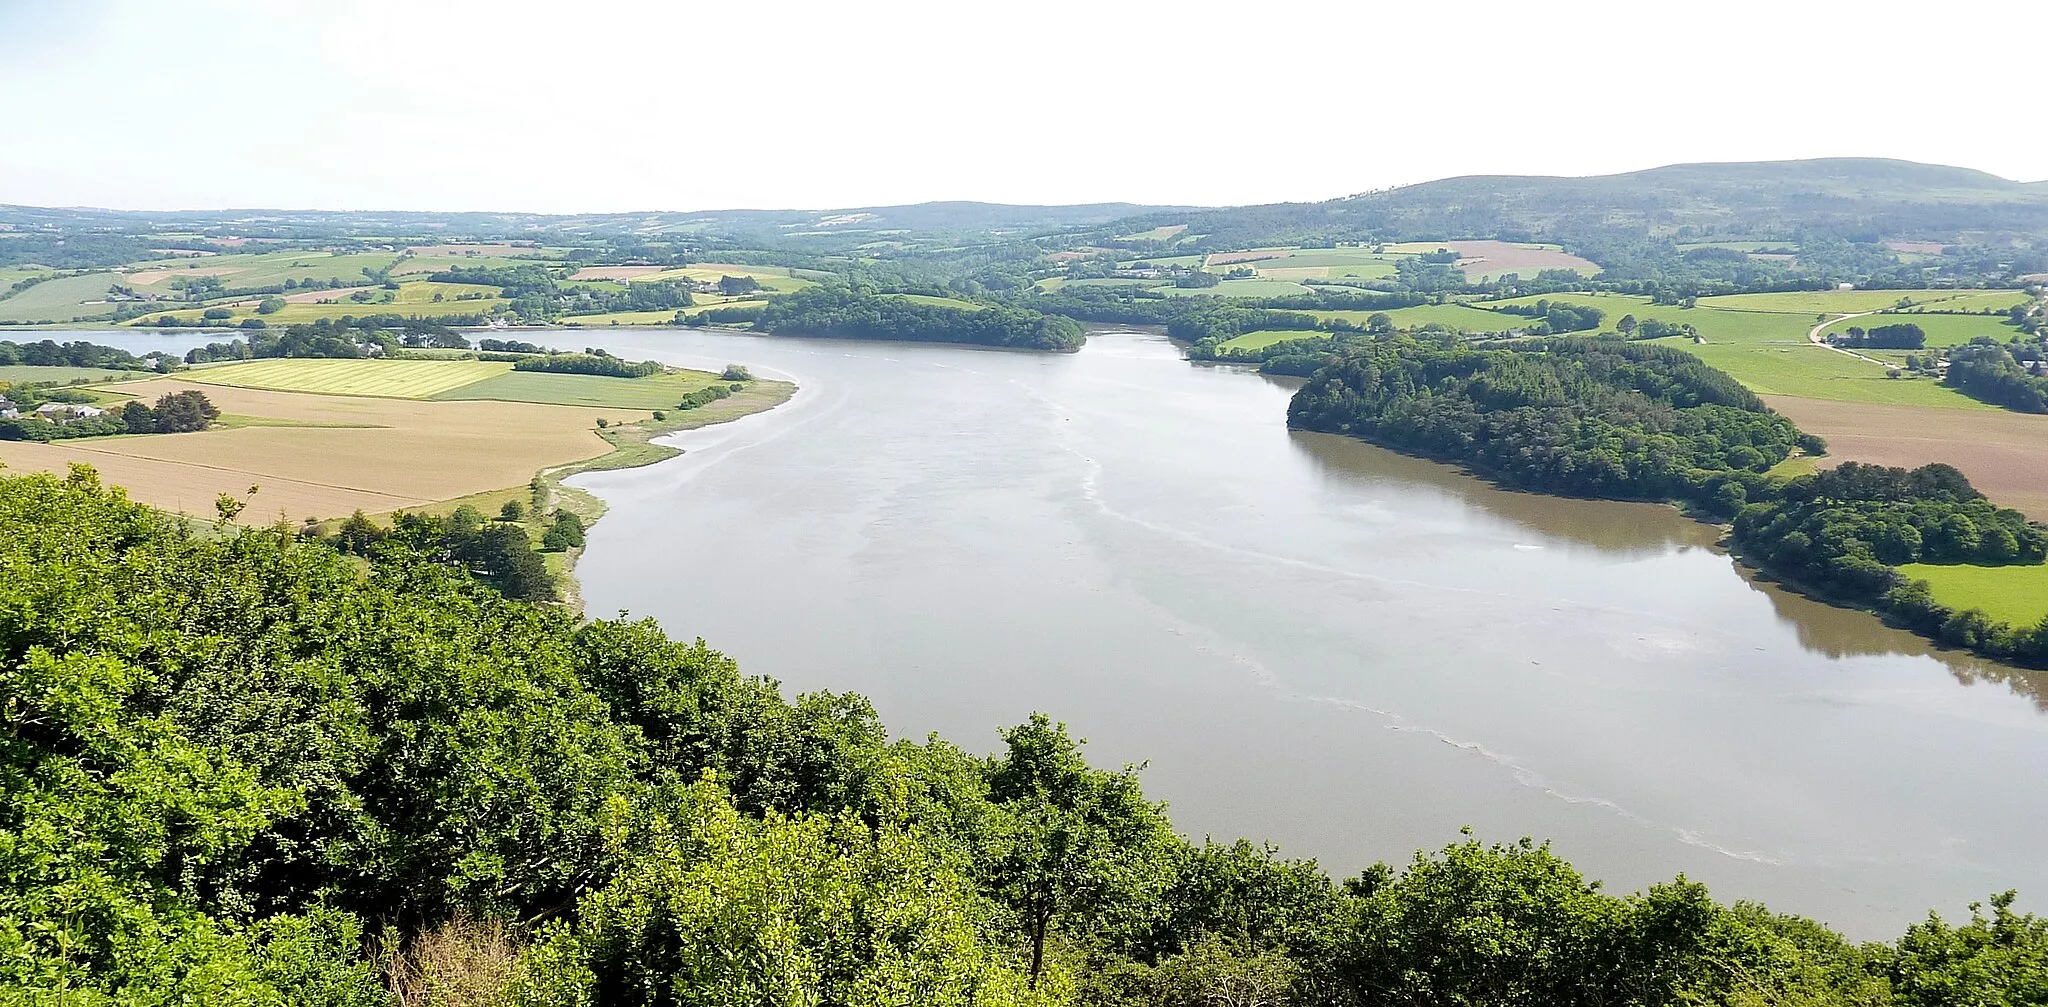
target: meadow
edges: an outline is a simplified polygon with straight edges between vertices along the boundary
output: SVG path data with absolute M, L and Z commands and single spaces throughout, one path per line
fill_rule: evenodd
M 394 290 L 372 287 L 317 290 L 280 295 L 286 303 L 283 308 L 270 314 L 260 314 L 256 309 L 262 298 L 250 298 L 222 305 L 232 311 L 230 318 L 213 324 L 230 329 L 246 318 L 256 317 L 273 326 L 309 323 L 321 319 L 382 314 L 430 317 L 490 314 L 501 302 L 497 288 L 483 285 L 422 281 L 404 281 Z M 153 311 L 128 323 L 134 327 L 147 327 L 166 314 L 189 325 L 201 321 L 204 308 L 183 308 L 174 310 Z M 367 289 L 373 298 L 365 303 L 350 299 L 352 290 Z
M 188 373 L 191 380 L 205 383 L 267 390 L 353 396 L 425 399 L 510 372 L 511 364 L 503 362 L 462 360 L 294 359 L 269 359 L 196 369 Z
M 1260 330 L 1239 335 L 1221 343 L 1220 347 L 1224 349 L 1257 349 L 1287 340 L 1313 338 L 1328 338 L 1331 334 L 1325 331 L 1315 330 Z
M 643 378 L 626 378 L 541 372 L 508 371 L 426 396 L 438 401 L 494 400 L 498 401 L 651 410 L 674 410 L 682 396 L 720 381 L 718 375 L 700 371 L 676 371 Z
M 227 288 L 248 288 L 278 286 L 288 281 L 365 281 L 365 270 L 378 271 L 393 265 L 400 258 L 396 252 L 355 253 L 338 254 L 313 250 L 259 253 L 237 253 L 183 260 L 156 260 L 127 267 L 121 282 L 143 293 L 174 294 L 173 279 L 217 276 Z
M 1946 314 L 1910 312 L 1885 313 L 1833 321 L 1822 331 L 1826 334 L 1840 333 L 1852 326 L 1867 328 L 1885 325 L 1908 323 L 1919 326 L 1927 336 L 1926 345 L 1930 347 L 1960 346 L 1979 336 L 1987 336 L 1999 342 L 2005 342 L 2020 334 L 2020 330 L 2007 322 L 2004 315 Z
M 1421 305 L 1378 312 L 1358 310 L 1304 311 L 1321 320 L 1340 319 L 1361 327 L 1365 326 L 1371 315 L 1382 313 L 1388 315 L 1398 327 L 1411 328 L 1433 323 L 1448 327 L 1455 331 L 1478 333 L 1505 332 L 1526 324 L 1528 320 L 1517 316 L 1454 303 L 1437 305 Z
M 149 372 L 125 370 L 60 366 L 13 365 L 0 367 L 0 383 L 14 384 L 29 383 L 58 383 L 91 382 L 98 383 L 131 380 L 151 376 Z M 0 338 L 5 338 L 4 330 L 0 330 Z
M 919 294 L 899 294 L 891 295 L 916 303 L 930 306 L 945 307 L 963 310 L 983 310 L 986 306 L 978 303 L 947 297 Z
M 1995 621 L 2029 629 L 2048 617 L 2048 565 L 1998 566 L 1910 564 L 1898 568 L 1908 578 L 1927 581 L 1937 603 L 1958 611 L 1978 608 Z
M 1945 303 L 1971 293 L 1967 291 L 1930 289 L 1884 290 L 1859 290 L 1796 291 L 1729 295 L 1700 298 L 1697 303 L 1702 307 L 1761 312 L 1775 312 L 1808 315 L 1877 311 L 1893 307 L 1904 299 L 1937 311 Z
M 1197 288 L 1186 288 L 1163 286 L 1157 288 L 1160 292 L 1173 296 L 1210 296 L 1256 298 L 1287 297 L 1311 294 L 1310 288 L 1294 282 L 1285 280 L 1252 278 L 1246 279 L 1225 280 L 1213 287 Z
M 116 309 L 117 305 L 104 303 L 111 287 L 122 279 L 117 273 L 100 272 L 47 280 L 0 300 L 0 321 L 21 322 L 48 321 L 66 323 L 77 319 L 105 315 Z

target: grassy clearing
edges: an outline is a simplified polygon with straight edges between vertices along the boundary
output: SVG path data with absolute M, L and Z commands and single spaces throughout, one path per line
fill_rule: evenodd
M 898 294 L 892 295 L 915 303 L 932 306 L 953 308 L 963 310 L 983 310 L 986 306 L 981 304 L 953 298 L 929 295 L 915 294 Z
M 174 279 L 217 276 L 227 288 L 273 287 L 292 281 L 367 281 L 364 270 L 379 271 L 394 264 L 399 256 L 391 252 L 337 254 L 314 251 L 288 251 L 264 253 L 240 253 L 173 261 L 155 261 L 131 267 L 121 282 L 140 291 L 164 294 L 175 292 Z
M 441 401 L 481 400 L 653 410 L 673 410 L 682 396 L 719 382 L 719 375 L 698 371 L 678 371 L 642 378 L 622 378 L 541 372 L 508 371 L 486 379 L 467 384 L 430 396 Z
M 0 383 L 11 384 L 32 383 L 60 383 L 67 384 L 79 381 L 87 381 L 95 383 L 134 380 L 155 376 L 146 372 L 60 366 L 39 366 L 17 365 L 13 366 L 0 366 Z M 0 333 L 0 338 L 4 338 L 4 333 Z
M 573 328 L 624 326 L 662 326 L 673 325 L 676 311 L 671 309 L 630 312 L 618 312 L 588 315 L 565 316 L 558 319 L 558 325 Z
M 1317 330 L 1262 330 L 1242 334 L 1220 344 L 1223 349 L 1256 349 L 1289 340 L 1311 338 L 1327 338 L 1331 333 Z
M 30 265 L 0 266 L 0 292 L 24 279 L 50 272 L 47 267 L 29 264 Z
M 1167 241 L 1172 239 L 1186 230 L 1188 225 L 1182 224 L 1164 225 L 1145 231 L 1121 236 L 1120 240 L 1136 240 Z
M 557 261 L 525 257 L 512 257 L 501 255 L 421 254 L 402 259 L 391 268 L 393 278 L 423 275 L 460 268 L 511 268 L 526 265 L 559 265 Z
M 1309 287 L 1282 279 L 1250 279 L 1224 280 L 1215 287 L 1199 288 L 1181 288 L 1168 286 L 1157 288 L 1163 293 L 1175 296 L 1217 296 L 1235 298 L 1265 298 L 1298 296 L 1312 293 Z
M 30 322 L 47 320 L 60 323 L 109 314 L 119 305 L 104 303 L 111 287 L 123 278 L 117 273 L 102 272 L 44 281 L 0 301 L 0 321 Z
M 1851 318 L 1831 323 L 1823 332 L 1840 333 L 1852 326 L 1870 328 L 1883 325 L 1908 323 L 1918 325 L 1926 334 L 1928 347 L 1940 347 L 1961 345 L 1978 336 L 1986 336 L 2002 343 L 2020 334 L 2020 330 L 2007 322 L 2004 315 L 1937 314 L 1931 313 L 1886 313 Z
M 1700 306 L 1733 310 L 1814 315 L 1825 313 L 1850 313 L 1886 309 L 1904 300 L 1928 305 L 1956 298 L 1965 291 L 1917 289 L 1913 290 L 1849 290 L 1801 291 L 1728 295 L 1702 298 L 1697 302 Z
M 1935 601 L 1955 610 L 1980 609 L 1994 620 L 2017 626 L 2032 627 L 2048 617 L 2048 565 L 1986 567 L 1966 565 L 1910 564 L 1899 568 L 1906 577 L 1928 582 Z
M 1779 345 L 1698 344 L 1682 341 L 1662 340 L 1657 343 L 1688 351 L 1727 373 L 1760 394 L 1863 403 L 1935 407 L 1960 410 L 1987 410 L 1994 409 L 1925 377 L 1887 378 L 1886 368 L 1826 348 L 1804 343 Z
M 1200 267 L 1207 256 L 1202 255 L 1180 255 L 1178 256 L 1161 256 L 1130 260 L 1120 263 L 1120 268 L 1135 268 L 1141 263 L 1159 267 L 1176 266 L 1190 268 Z
M 231 317 L 216 324 L 232 328 L 248 317 L 260 318 L 272 326 L 309 323 L 315 320 L 381 314 L 433 317 L 489 314 L 502 300 L 494 287 L 466 284 L 413 281 L 401 283 L 396 291 L 368 287 L 373 299 L 366 302 L 352 300 L 347 289 L 291 294 L 282 310 L 266 315 L 256 312 L 260 297 L 225 305 L 232 311 Z M 166 314 L 188 324 L 202 320 L 202 308 L 156 311 L 130 322 L 130 326 L 147 327 Z
M 1973 313 L 1987 310 L 2001 314 L 2015 305 L 2024 304 L 2029 300 L 2023 291 L 2011 290 L 1971 292 L 1920 307 L 1911 310 L 1917 312 Z
M 816 285 L 813 280 L 799 276 L 794 268 L 714 263 L 701 263 L 684 268 L 668 270 L 634 277 L 631 282 L 650 282 L 684 280 L 715 282 L 722 276 L 751 276 L 766 290 L 775 293 L 788 293 Z
M 1412 328 L 1434 323 L 1445 326 L 1455 331 L 1477 333 L 1509 331 L 1526 324 L 1528 320 L 1514 315 L 1456 304 L 1420 305 L 1386 311 L 1397 327 Z M 1362 326 L 1367 318 L 1376 312 L 1310 312 L 1320 317 L 1325 316 L 1358 317 L 1351 320 Z
M 511 372 L 510 363 L 469 360 L 404 360 L 272 359 L 205 368 L 189 372 L 190 379 L 204 383 L 280 391 L 406 399 L 425 399 Z

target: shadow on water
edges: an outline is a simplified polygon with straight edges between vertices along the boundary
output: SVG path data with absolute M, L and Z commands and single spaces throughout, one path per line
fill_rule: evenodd
M 1981 658 L 1961 650 L 1940 647 L 1917 635 L 1885 624 L 1878 616 L 1864 611 L 1837 607 L 1758 579 L 1751 569 L 1737 565 L 1746 584 L 1768 598 L 1778 619 L 1793 628 L 1802 647 L 1835 659 L 1872 656 L 1928 657 L 1943 664 L 1958 681 L 1967 685 L 2002 682 L 2016 694 L 2032 701 L 2038 709 L 2048 712 L 2048 672 L 2026 670 Z
M 1575 499 L 1501 489 L 1444 464 L 1404 455 L 1349 437 L 1290 430 L 1290 440 L 1326 478 L 1389 493 L 1431 493 L 1442 499 L 1458 501 L 1557 539 L 1624 557 L 1661 554 L 1676 549 L 1712 547 L 1720 536 L 1719 528 L 1685 518 L 1667 505 Z

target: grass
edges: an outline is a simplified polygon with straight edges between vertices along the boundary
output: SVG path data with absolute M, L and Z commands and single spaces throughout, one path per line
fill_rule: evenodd
M 1328 338 L 1332 333 L 1316 330 L 1261 330 L 1242 334 L 1220 344 L 1221 349 L 1256 349 L 1288 340 L 1310 338 Z
M 1172 239 L 1186 230 L 1188 225 L 1182 224 L 1162 225 L 1149 230 L 1121 236 L 1118 240 L 1139 240 L 1166 241 Z
M 2033 627 L 2048 617 L 2048 565 L 2000 566 L 1910 564 L 1898 568 L 1908 578 L 1927 581 L 1936 602 L 1955 610 L 1979 609 L 1996 621 L 2020 627 Z
M 256 316 L 272 327 L 350 316 L 385 314 L 431 317 L 489 314 L 500 302 L 496 288 L 478 285 L 419 281 L 402 282 L 396 291 L 373 288 L 374 300 L 363 302 L 352 301 L 346 291 L 322 292 L 320 299 L 331 298 L 331 303 L 293 302 L 266 316 L 255 311 L 260 299 L 251 299 L 226 305 L 233 313 L 230 318 L 213 324 L 232 329 L 245 319 Z M 166 313 L 188 324 L 201 320 L 203 308 L 152 312 L 128 324 L 146 328 Z M 438 293 L 444 299 L 436 303 L 432 298 Z M 381 300 L 386 293 L 393 297 L 389 302 Z M 473 298 L 479 292 L 488 296 Z
M 698 371 L 678 371 L 642 378 L 622 378 L 542 372 L 508 371 L 486 379 L 458 386 L 428 397 L 443 401 L 481 400 L 653 410 L 673 410 L 682 396 L 720 381 L 719 375 Z
M 569 327 L 650 326 L 672 325 L 677 311 L 673 309 L 621 312 L 587 315 L 565 316 L 558 319 L 558 324 Z
M 399 256 L 392 252 L 334 254 L 316 251 L 289 251 L 262 253 L 240 253 L 181 260 L 155 260 L 126 267 L 129 272 L 121 281 L 139 291 L 173 293 L 172 279 L 182 277 L 218 276 L 227 288 L 249 288 L 281 285 L 288 280 L 350 281 L 367 282 L 363 269 L 379 270 L 392 265 Z
M 1919 304 L 1928 304 L 1958 297 L 1963 291 L 1918 289 L 1914 290 L 1851 290 L 1799 291 L 1728 295 L 1702 298 L 1697 302 L 1700 306 L 1736 310 L 1814 315 L 1824 313 L 1846 313 L 1878 310 L 1891 307 L 1904 298 Z
M 701 263 L 687 267 L 634 277 L 632 283 L 670 281 L 683 279 L 715 282 L 722 276 L 750 276 L 756 279 L 764 290 L 775 293 L 792 292 L 816 285 L 813 280 L 795 275 L 793 268 L 716 263 Z
M 132 380 L 156 376 L 149 372 L 58 366 L 17 365 L 13 366 L 0 366 L 0 383 L 13 384 L 32 383 L 58 383 L 67 384 L 77 381 L 106 382 Z
M 919 304 L 965 310 L 983 310 L 986 306 L 981 304 L 953 298 L 929 295 L 915 294 L 898 294 L 893 295 Z
M 1988 309 L 2001 314 L 2012 306 L 2025 303 L 2028 299 L 2023 291 L 2011 290 L 1966 293 L 1912 310 L 1917 311 L 1961 313 L 1977 312 Z
M 1822 347 L 1804 343 L 1779 345 L 1745 345 L 1726 343 L 1695 344 L 1685 341 L 1663 340 L 1657 343 L 1684 350 L 1724 371 L 1758 393 L 1865 403 L 1941 407 L 1948 409 L 1987 410 L 1993 408 L 1924 377 L 1887 378 L 1886 368 Z
M 1918 325 L 1927 335 L 1927 346 L 1934 347 L 1962 345 L 1977 336 L 1987 336 L 2002 343 L 2020 334 L 2018 328 L 2008 324 L 2004 315 L 1941 314 L 1912 312 L 1896 313 L 1888 312 L 1842 320 L 1830 324 L 1824 332 L 1839 333 L 1852 326 L 1868 329 L 1878 326 L 1907 323 Z
M 119 305 L 93 302 L 104 302 L 110 288 L 122 279 L 117 273 L 101 272 L 44 281 L 0 301 L 0 321 L 25 322 L 43 321 L 66 322 L 110 314 Z
M 1161 292 L 1176 296 L 1217 296 L 1237 298 L 1262 298 L 1298 296 L 1312 293 L 1311 289 L 1290 280 L 1256 279 L 1225 280 L 1215 287 L 1195 288 L 1159 287 Z
M 326 394 L 411 399 L 425 399 L 511 372 L 510 363 L 468 360 L 407 360 L 271 359 L 206 368 L 189 372 L 190 380 L 246 388 Z
M 1504 332 L 1527 324 L 1528 320 L 1521 317 L 1459 304 L 1421 305 L 1385 311 L 1397 327 L 1412 328 L 1434 323 L 1462 332 Z M 1344 311 L 1340 312 L 1310 312 L 1319 317 L 1328 316 L 1345 317 L 1360 325 L 1375 312 Z

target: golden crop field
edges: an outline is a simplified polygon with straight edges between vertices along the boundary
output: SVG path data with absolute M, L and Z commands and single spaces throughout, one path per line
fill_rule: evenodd
M 424 399 L 512 371 L 510 363 L 470 360 L 291 359 L 268 359 L 199 369 L 189 373 L 189 380 L 215 385 L 337 395 Z
M 598 457 L 613 450 L 593 429 L 599 417 L 614 425 L 647 419 L 646 411 L 483 401 L 429 401 L 269 391 L 165 378 L 124 385 L 123 390 L 146 400 L 185 389 L 200 389 L 230 417 L 263 417 L 271 423 L 234 424 L 199 433 L 82 439 L 49 443 L 0 442 L 0 460 L 15 470 L 63 472 L 71 461 L 95 465 L 105 483 L 126 486 L 134 499 L 155 506 L 209 517 L 217 493 L 244 494 L 251 484 L 262 487 L 241 518 L 254 523 L 345 515 L 359 508 L 374 514 L 526 483 L 536 471 Z

